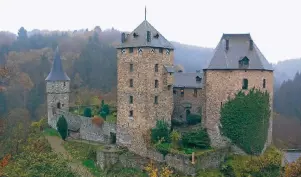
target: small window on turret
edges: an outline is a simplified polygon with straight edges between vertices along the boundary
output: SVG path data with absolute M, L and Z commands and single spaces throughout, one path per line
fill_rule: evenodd
M 130 110 L 129 113 L 129 117 L 133 117 L 133 110 Z
M 133 64 L 130 64 L 130 72 L 133 72 L 134 68 L 133 69 Z
M 133 79 L 130 79 L 130 87 L 133 87 Z
M 163 48 L 159 48 L 159 53 L 163 53 Z
M 131 46 L 129 49 L 129 53 L 133 53 L 133 48 Z

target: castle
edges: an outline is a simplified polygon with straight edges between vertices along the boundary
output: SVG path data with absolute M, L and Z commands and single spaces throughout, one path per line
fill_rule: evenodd
M 172 119 L 185 120 L 187 113 L 202 113 L 202 126 L 207 129 L 213 147 L 220 147 L 225 146 L 227 140 L 219 133 L 220 107 L 231 97 L 240 90 L 248 91 L 252 87 L 268 91 L 270 95 L 271 107 L 273 95 L 273 69 L 258 48 L 249 34 L 223 34 L 215 50 L 212 58 L 202 72 L 191 73 L 177 72 L 174 67 L 174 46 L 145 19 L 135 30 L 128 34 L 121 33 L 121 43 L 117 47 L 117 124 L 99 129 L 86 129 L 92 124 L 79 116 L 72 116 L 68 113 L 69 105 L 70 80 L 63 70 L 58 50 L 55 55 L 52 70 L 46 79 L 47 85 L 48 122 L 54 129 L 59 114 L 65 114 L 70 131 L 80 131 L 80 138 L 103 141 L 110 139 L 111 133 L 116 133 L 117 145 L 124 146 L 131 151 L 143 156 L 147 155 L 147 142 L 145 138 L 148 134 L 149 130 L 155 126 L 157 120 L 164 120 L 170 124 Z M 272 131 L 272 118 L 271 116 L 266 146 L 271 143 Z

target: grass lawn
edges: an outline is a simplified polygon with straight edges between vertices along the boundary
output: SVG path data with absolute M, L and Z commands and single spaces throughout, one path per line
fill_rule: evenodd
M 60 137 L 60 136 L 57 130 L 56 130 L 52 128 L 48 128 L 44 130 L 43 133 L 45 136 L 56 136 Z

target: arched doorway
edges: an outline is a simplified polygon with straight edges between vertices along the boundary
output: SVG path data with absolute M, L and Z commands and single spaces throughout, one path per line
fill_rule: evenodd
M 61 109 L 61 103 L 59 101 L 57 104 L 57 108 L 60 109 Z

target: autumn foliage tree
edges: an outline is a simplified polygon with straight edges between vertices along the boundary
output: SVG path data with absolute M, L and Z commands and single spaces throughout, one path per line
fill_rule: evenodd
M 298 158 L 297 161 L 291 163 L 286 165 L 285 168 L 284 177 L 300 177 L 301 175 L 301 158 Z

